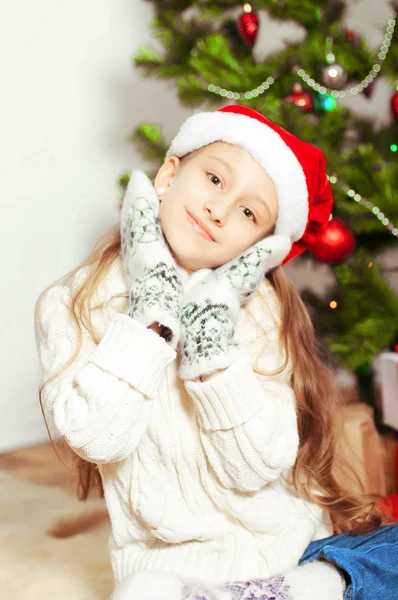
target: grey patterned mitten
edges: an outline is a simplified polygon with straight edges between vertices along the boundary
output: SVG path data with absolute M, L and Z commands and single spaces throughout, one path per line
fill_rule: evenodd
M 177 348 L 180 332 L 180 308 L 184 278 L 189 277 L 177 264 L 170 251 L 161 229 L 159 217 L 159 200 L 153 185 L 144 172 L 135 169 L 130 178 L 123 201 L 121 212 L 121 250 L 126 278 L 128 282 L 130 294 L 130 304 L 126 312 L 146 327 L 155 322 L 160 322 L 169 332 L 169 336 L 165 338 L 173 349 Z
M 181 356 L 180 377 L 184 380 L 196 378 L 229 367 L 245 350 L 234 341 L 235 328 L 240 312 L 240 307 L 254 295 L 267 271 L 281 264 L 291 248 L 291 239 L 285 235 L 272 235 L 254 245 L 227 263 L 215 269 L 202 269 L 191 275 L 184 291 L 181 312 Z

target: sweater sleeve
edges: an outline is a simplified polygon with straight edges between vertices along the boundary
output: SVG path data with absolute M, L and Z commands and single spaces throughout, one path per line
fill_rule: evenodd
M 262 324 L 261 331 L 257 326 L 256 335 L 262 349 L 260 353 L 252 351 L 259 347 L 250 332 L 250 319 L 242 320 L 242 332 L 248 332 L 245 342 L 246 353 L 224 371 L 205 381 L 186 381 L 185 387 L 195 406 L 200 430 L 200 437 L 211 467 L 224 487 L 246 492 L 254 492 L 280 477 L 283 471 L 292 467 L 296 460 L 299 442 L 295 395 L 291 385 L 291 369 L 289 363 L 280 374 L 264 375 L 259 372 L 273 373 L 283 364 L 284 354 L 280 344 L 278 324 L 262 310 L 256 300 L 251 307 L 256 309 Z M 277 311 L 277 304 L 271 304 L 271 310 Z M 252 368 L 255 362 L 256 373 Z
M 134 451 L 147 427 L 152 408 L 152 403 L 165 368 L 175 357 L 175 353 L 162 338 L 124 313 L 115 313 L 98 345 L 93 340 L 87 330 L 83 328 L 83 343 L 77 357 L 69 368 L 58 374 L 76 349 L 77 332 L 70 309 L 71 292 L 67 286 L 57 284 L 41 294 L 35 306 L 35 337 L 41 372 L 41 384 L 53 377 L 42 390 L 42 406 L 53 417 L 56 428 L 76 454 L 88 461 L 98 464 L 121 460 Z

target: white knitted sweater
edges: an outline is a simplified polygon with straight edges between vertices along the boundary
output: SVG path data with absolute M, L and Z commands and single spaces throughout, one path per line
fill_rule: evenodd
M 299 448 L 294 394 L 291 385 L 291 365 L 275 376 L 257 375 L 253 369 L 272 371 L 282 365 L 284 357 L 278 338 L 279 304 L 271 284 L 264 280 L 258 292 L 242 310 L 235 338 L 246 346 L 248 354 L 222 373 L 205 382 L 189 381 L 185 386 L 178 376 L 178 355 L 157 335 L 124 314 L 129 300 L 121 260 L 117 260 L 101 285 L 91 315 L 101 341 L 97 346 L 85 330 L 83 349 L 70 369 L 44 388 L 43 403 L 61 435 L 78 455 L 98 465 L 112 525 L 109 547 L 116 584 L 136 571 L 159 571 L 219 584 L 226 581 L 265 577 L 295 567 L 310 542 L 332 534 L 332 529 L 320 508 L 294 496 L 282 479 L 294 463 Z M 72 288 L 84 280 L 86 271 L 81 269 L 70 286 L 58 284 L 40 296 L 36 304 L 35 334 L 43 381 L 60 368 L 71 355 L 77 337 L 69 309 Z

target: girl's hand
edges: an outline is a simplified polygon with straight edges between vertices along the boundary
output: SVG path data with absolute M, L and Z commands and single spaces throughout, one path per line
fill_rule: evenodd
M 167 328 L 168 335 L 164 337 L 173 348 L 177 348 L 180 332 L 180 309 L 184 272 L 177 264 L 170 251 L 161 229 L 159 217 L 159 199 L 151 182 L 141 170 L 135 170 L 131 175 L 123 201 L 121 212 L 121 251 L 125 273 L 130 293 L 130 304 L 126 313 L 147 327 L 157 321 Z
M 184 291 L 181 310 L 181 357 L 180 375 L 182 379 L 195 379 L 203 375 L 212 373 L 220 369 L 224 369 L 231 365 L 244 351 L 234 340 L 235 329 L 241 306 L 254 295 L 267 271 L 282 263 L 291 248 L 290 237 L 283 235 L 273 235 L 251 247 L 229 262 L 215 269 L 202 269 L 191 275 Z

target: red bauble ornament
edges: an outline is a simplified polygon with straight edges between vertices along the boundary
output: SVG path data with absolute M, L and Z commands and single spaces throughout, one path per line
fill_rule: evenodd
M 293 91 L 284 99 L 288 102 L 296 104 L 295 105 L 303 110 L 308 112 L 312 110 L 314 105 L 313 98 L 311 94 L 303 91 L 300 84 L 295 84 L 293 87 Z
M 331 264 L 339 263 L 343 261 L 354 251 L 356 243 L 355 236 L 345 225 L 341 219 L 334 217 L 329 222 L 324 232 L 318 236 L 314 244 L 309 247 L 309 252 L 316 258 L 321 261 Z
M 237 24 L 237 29 L 240 35 L 244 42 L 250 46 L 254 45 L 257 36 L 259 25 L 259 20 L 257 14 L 253 12 L 250 6 L 248 6 L 244 13 L 239 17 Z
M 376 503 L 376 507 L 382 515 L 391 516 L 395 519 L 398 519 L 398 494 L 394 494 L 385 499 L 381 499 Z M 395 448 L 398 449 L 398 444 Z
M 395 118 L 398 119 L 398 91 L 396 91 L 392 97 L 391 100 L 391 107 Z

